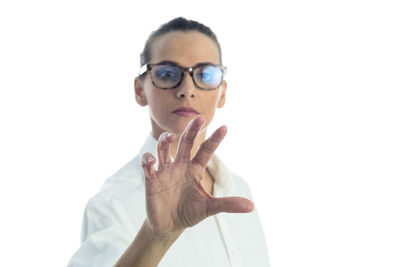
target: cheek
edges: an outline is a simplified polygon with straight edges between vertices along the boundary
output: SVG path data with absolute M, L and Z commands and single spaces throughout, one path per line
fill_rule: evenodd
M 217 108 L 221 92 L 220 94 L 220 90 L 214 93 L 213 91 L 213 95 L 210 97 L 209 102 L 210 103 L 212 103 L 213 107 L 213 111 L 216 107 Z
M 148 81 L 147 79 L 145 90 L 147 101 L 151 109 L 153 110 L 161 105 L 162 105 L 162 99 L 164 98 L 163 93 L 160 89 L 154 87 L 149 79 Z
M 160 98 L 157 94 L 151 93 L 147 95 L 147 98 L 150 108 L 153 109 L 156 107 L 158 107 L 161 103 Z
M 216 92 L 215 94 L 207 96 L 202 103 L 204 103 L 204 110 L 203 108 L 204 115 L 205 115 L 210 118 L 211 117 L 213 117 L 216 111 L 218 104 L 219 94 Z
M 171 101 L 171 96 L 169 93 L 156 88 L 152 88 L 154 89 L 148 94 L 148 100 L 149 108 L 152 114 L 154 115 L 161 116 L 165 116 L 168 112 L 168 111 L 171 107 L 170 103 Z
M 165 112 L 165 103 L 163 99 L 163 97 L 157 96 L 153 96 L 150 101 L 149 106 L 153 114 L 154 113 L 160 114 L 164 112 Z

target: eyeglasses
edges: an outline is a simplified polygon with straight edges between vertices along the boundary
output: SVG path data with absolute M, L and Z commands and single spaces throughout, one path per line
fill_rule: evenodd
M 218 88 L 222 83 L 224 74 L 226 73 L 227 68 L 222 66 L 216 65 L 209 63 L 200 63 L 190 67 L 184 67 L 180 66 L 174 62 L 165 61 L 155 64 L 145 64 L 140 68 L 139 77 L 149 71 L 153 85 L 161 89 L 172 89 L 178 87 L 183 80 L 185 71 L 189 72 L 195 85 L 202 90 L 213 90 Z

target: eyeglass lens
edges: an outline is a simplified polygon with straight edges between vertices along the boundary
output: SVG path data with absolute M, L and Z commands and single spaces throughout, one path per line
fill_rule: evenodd
M 153 81 L 157 87 L 164 88 L 172 88 L 178 85 L 181 81 L 183 77 L 182 69 L 178 67 L 173 65 L 161 64 L 162 65 L 157 65 L 152 68 L 152 77 Z M 223 75 L 222 70 L 216 66 L 211 64 L 209 65 L 204 65 L 193 68 L 193 75 L 194 81 L 199 88 L 209 90 L 214 89 L 220 85 Z

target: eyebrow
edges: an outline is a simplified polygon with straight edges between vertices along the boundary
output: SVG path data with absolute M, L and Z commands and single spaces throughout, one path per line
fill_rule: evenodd
M 179 66 L 180 67 L 184 67 L 182 66 L 178 63 L 174 61 L 164 60 L 163 61 L 156 63 L 156 65 L 161 64 L 167 64 Z M 219 65 L 211 62 L 200 62 L 198 63 L 197 63 L 193 66 L 192 67 L 199 65 L 205 65 L 209 64 L 218 66 Z

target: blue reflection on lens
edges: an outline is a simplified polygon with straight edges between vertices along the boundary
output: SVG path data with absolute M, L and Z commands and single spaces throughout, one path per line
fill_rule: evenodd
M 222 78 L 222 72 L 218 67 L 214 66 L 207 66 L 203 68 L 202 68 L 200 72 L 196 75 L 196 78 L 202 83 L 214 86 L 218 86 Z

